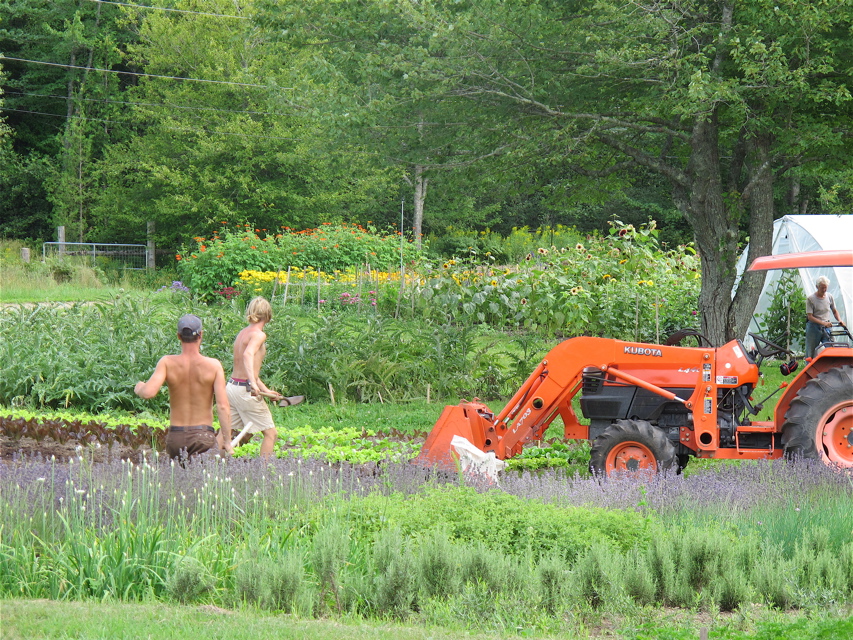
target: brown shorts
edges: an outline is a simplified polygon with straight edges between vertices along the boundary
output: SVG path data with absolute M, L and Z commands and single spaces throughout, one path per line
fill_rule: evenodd
M 166 435 L 165 447 L 167 455 L 172 458 L 177 458 L 181 456 L 181 452 L 185 451 L 187 459 L 217 447 L 215 431 L 210 425 L 197 426 L 170 427 Z

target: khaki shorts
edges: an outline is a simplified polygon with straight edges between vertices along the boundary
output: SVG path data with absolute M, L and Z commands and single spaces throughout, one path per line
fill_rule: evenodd
M 228 383 L 226 389 L 230 406 L 231 424 L 232 434 L 235 436 L 241 432 L 246 423 L 253 422 L 248 431 L 251 434 L 258 433 L 268 429 L 275 429 L 272 416 L 268 406 L 263 397 L 252 396 L 247 387 Z

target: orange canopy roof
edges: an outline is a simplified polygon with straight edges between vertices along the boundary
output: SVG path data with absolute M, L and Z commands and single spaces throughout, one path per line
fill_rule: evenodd
M 826 250 L 772 255 L 756 258 L 750 266 L 748 270 L 753 271 L 794 268 L 834 267 L 843 266 L 853 266 L 853 249 L 838 249 L 834 250 Z

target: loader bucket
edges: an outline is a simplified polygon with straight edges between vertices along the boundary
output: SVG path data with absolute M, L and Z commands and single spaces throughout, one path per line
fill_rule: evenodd
M 451 406 L 446 406 L 422 447 L 420 454 L 412 462 L 429 467 L 435 466 L 444 470 L 456 470 L 454 455 L 451 449 L 451 441 L 454 436 L 461 436 L 480 449 L 486 448 L 486 433 L 492 422 L 485 416 L 492 417 L 486 405 L 474 402 Z

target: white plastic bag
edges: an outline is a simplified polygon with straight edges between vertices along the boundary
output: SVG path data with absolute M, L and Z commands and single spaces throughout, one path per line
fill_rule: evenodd
M 493 482 L 498 483 L 498 472 L 504 469 L 507 465 L 506 461 L 498 459 L 494 452 L 483 452 L 464 437 L 454 435 L 451 441 L 451 447 L 459 457 L 463 473 L 475 473 L 483 475 Z

